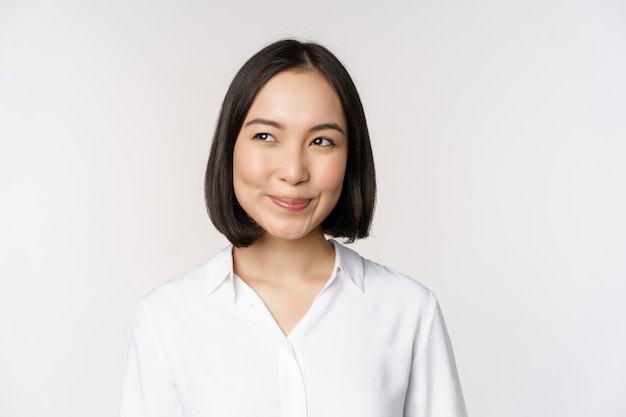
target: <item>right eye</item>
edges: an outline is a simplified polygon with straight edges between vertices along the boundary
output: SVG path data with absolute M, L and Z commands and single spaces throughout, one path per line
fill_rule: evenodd
M 257 139 L 262 141 L 271 142 L 275 142 L 276 140 L 271 134 L 267 133 L 258 133 L 252 137 L 255 139 Z

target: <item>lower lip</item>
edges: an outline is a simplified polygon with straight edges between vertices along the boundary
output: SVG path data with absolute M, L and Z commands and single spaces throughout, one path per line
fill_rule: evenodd
M 278 206 L 289 211 L 300 211 L 306 208 L 310 203 L 311 199 L 282 199 L 274 197 L 269 198 Z

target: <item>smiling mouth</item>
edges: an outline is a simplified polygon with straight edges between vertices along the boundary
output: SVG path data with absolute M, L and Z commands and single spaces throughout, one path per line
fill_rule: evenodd
M 278 206 L 284 209 L 291 211 L 299 211 L 304 209 L 308 206 L 312 199 L 292 198 L 280 197 L 270 196 L 270 199 Z

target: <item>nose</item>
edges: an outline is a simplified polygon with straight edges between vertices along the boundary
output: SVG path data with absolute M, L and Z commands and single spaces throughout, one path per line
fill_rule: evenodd
M 280 163 L 279 176 L 282 181 L 292 185 L 296 185 L 308 181 L 309 177 L 309 172 L 307 164 L 306 156 L 301 149 L 289 149 L 282 153 L 280 157 Z

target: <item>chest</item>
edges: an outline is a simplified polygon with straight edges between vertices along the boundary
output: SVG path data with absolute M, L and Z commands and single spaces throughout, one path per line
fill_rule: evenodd
M 289 335 L 296 326 L 305 316 L 310 309 L 315 299 L 321 291 L 324 285 L 325 281 L 320 280 L 310 282 L 305 285 L 300 284 L 296 285 L 282 284 L 282 285 L 263 283 L 254 283 L 251 288 L 242 288 L 242 291 L 247 292 L 246 296 L 263 305 L 267 310 L 284 335 Z
M 187 416 L 262 416 L 325 417 L 355 415 L 365 417 L 401 415 L 410 372 L 414 332 L 407 330 L 412 326 L 400 315 L 391 315 L 355 297 L 323 295 L 315 297 L 287 338 L 268 307 L 258 299 L 239 296 L 234 305 L 224 305 L 198 310 L 196 314 L 185 318 L 186 326 L 172 326 L 176 334 L 166 338 L 164 348 Z

